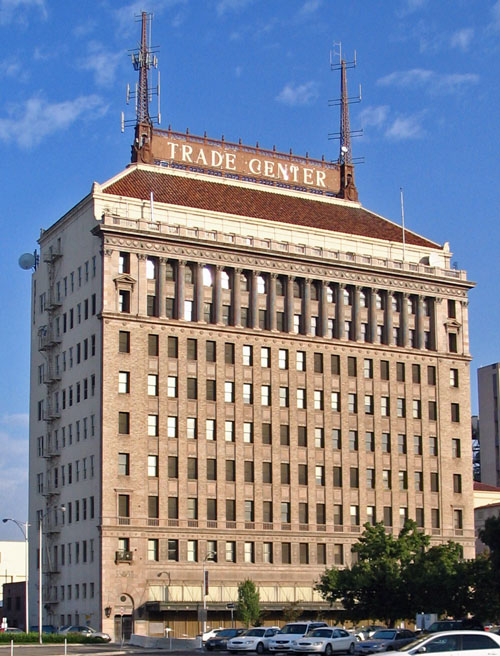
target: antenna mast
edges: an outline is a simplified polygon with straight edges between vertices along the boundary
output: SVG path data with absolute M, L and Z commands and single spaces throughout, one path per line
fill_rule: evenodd
M 152 123 L 149 113 L 149 101 L 148 76 L 150 68 L 155 65 L 156 59 L 152 54 L 147 42 L 147 23 L 148 17 L 146 12 L 142 12 L 141 16 L 142 22 L 141 39 L 140 48 L 138 53 L 132 53 L 132 62 L 135 70 L 139 72 L 139 81 L 137 89 L 137 101 L 136 106 L 137 124 Z
M 354 59 L 348 62 L 342 56 L 342 50 L 341 43 L 334 43 L 333 48 L 330 54 L 330 64 L 331 70 L 341 70 L 341 95 L 339 99 L 329 101 L 329 106 L 340 106 L 340 129 L 338 133 L 332 133 L 328 135 L 330 139 L 339 139 L 340 145 L 338 163 L 340 165 L 341 181 L 341 188 L 338 195 L 343 198 L 354 200 L 358 199 L 357 191 L 354 182 L 354 160 L 352 156 L 351 136 L 361 136 L 363 132 L 362 130 L 351 131 L 350 127 L 349 108 L 349 104 L 361 101 L 361 84 L 359 88 L 359 96 L 351 98 L 348 96 L 347 83 L 347 68 L 352 68 L 356 67 L 356 53 L 354 53 Z M 339 63 L 335 63 L 337 59 Z
M 158 49 L 148 44 L 148 20 L 151 24 L 152 15 L 144 11 L 135 19 L 141 21 L 141 38 L 139 47 L 131 52 L 132 63 L 134 70 L 139 72 L 139 79 L 135 88 L 135 92 L 131 93 L 128 84 L 126 100 L 128 105 L 131 98 L 135 98 L 135 119 L 125 119 L 122 112 L 122 133 L 126 126 L 135 126 L 135 139 L 132 148 L 132 162 L 140 161 L 151 164 L 152 158 L 151 145 L 153 134 L 153 123 L 161 123 L 160 104 L 160 76 L 158 71 L 157 85 L 155 89 L 150 86 L 150 70 L 159 66 L 155 53 Z M 158 101 L 158 111 L 156 116 L 151 116 L 149 105 L 153 95 L 157 95 Z M 151 41 L 151 28 L 149 34 L 149 41 Z

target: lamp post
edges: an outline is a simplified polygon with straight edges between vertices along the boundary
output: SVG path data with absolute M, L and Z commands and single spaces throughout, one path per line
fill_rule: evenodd
M 129 593 L 123 592 L 120 597 L 121 602 L 125 602 L 127 598 L 131 601 L 132 606 L 132 610 L 131 633 L 134 634 L 135 630 L 135 622 L 134 618 L 135 610 L 135 603 L 133 598 Z M 122 633 L 122 642 L 123 640 L 123 631 Z
M 3 518 L 3 523 L 10 522 L 8 521 L 15 523 L 23 534 L 25 542 L 25 630 L 27 634 L 29 631 L 29 600 L 28 596 L 29 584 L 29 555 L 28 532 L 29 523 L 10 518 Z
M 203 561 L 203 607 L 202 630 L 202 637 L 206 630 L 207 608 L 207 595 L 208 591 L 207 578 L 208 573 L 206 569 L 206 564 L 208 560 L 213 561 L 216 556 L 216 551 L 208 551 Z
M 39 645 L 43 644 L 42 633 L 43 609 L 43 551 L 43 520 L 52 509 L 57 513 L 57 509 L 64 513 L 67 508 L 63 505 L 53 508 L 49 508 L 44 512 L 40 512 L 39 517 L 39 597 L 38 601 L 39 605 L 38 614 L 38 621 Z

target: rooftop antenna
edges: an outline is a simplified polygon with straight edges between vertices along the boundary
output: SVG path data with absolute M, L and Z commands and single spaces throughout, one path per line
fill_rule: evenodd
M 135 86 L 135 91 L 131 92 L 130 85 L 127 85 L 126 98 L 127 105 L 133 98 L 135 102 L 135 118 L 126 120 L 123 111 L 121 119 L 122 133 L 126 127 L 134 126 L 136 130 L 136 138 L 133 146 L 132 161 L 149 161 L 150 157 L 145 151 L 140 158 L 137 153 L 145 146 L 150 152 L 153 124 L 161 124 L 160 98 L 160 74 L 157 70 L 157 84 L 154 88 L 151 83 L 152 69 L 158 69 L 158 60 L 156 54 L 159 48 L 151 45 L 151 26 L 153 15 L 144 11 L 139 15 L 135 15 L 136 22 L 141 21 L 141 40 L 138 48 L 129 51 L 134 70 L 139 72 L 139 79 Z M 157 113 L 154 117 L 150 113 L 150 104 L 154 95 L 157 95 Z M 148 22 L 149 24 L 149 40 L 148 37 Z
M 405 260 L 405 225 L 404 204 L 404 198 L 403 189 L 404 188 L 400 187 L 401 212 L 402 229 L 403 249 L 403 263 Z
M 339 42 L 334 42 L 330 55 L 330 67 L 332 71 L 341 70 L 341 95 L 339 99 L 329 100 L 327 105 L 331 107 L 336 106 L 340 106 L 340 129 L 338 133 L 329 133 L 329 139 L 339 139 L 340 144 L 338 164 L 347 164 L 362 163 L 363 158 L 352 159 L 352 151 L 351 138 L 363 135 L 363 129 L 353 131 L 350 129 L 349 108 L 349 104 L 361 102 L 361 85 L 359 85 L 359 94 L 355 97 L 349 97 L 347 87 L 347 69 L 356 67 L 357 62 L 355 50 L 353 61 L 346 61 L 342 56 L 342 44 Z

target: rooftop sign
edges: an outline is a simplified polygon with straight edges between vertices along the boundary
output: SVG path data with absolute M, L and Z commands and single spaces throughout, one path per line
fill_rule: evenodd
M 293 187 L 303 187 L 338 194 L 340 187 L 340 170 L 338 164 L 295 155 L 266 150 L 254 147 L 169 131 L 153 129 L 152 156 L 154 161 L 179 164 L 197 170 L 215 170 L 241 178 L 264 180 Z

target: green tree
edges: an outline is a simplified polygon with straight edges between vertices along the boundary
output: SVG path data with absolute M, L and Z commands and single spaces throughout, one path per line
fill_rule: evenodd
M 365 619 L 379 619 L 391 627 L 399 619 L 413 619 L 418 611 L 432 612 L 463 616 L 473 604 L 474 592 L 472 564 L 462 560 L 462 551 L 460 546 L 454 542 L 429 548 L 430 538 L 419 530 L 414 521 L 407 521 L 397 537 L 387 533 L 383 524 L 365 525 L 365 530 L 352 551 L 358 555 L 358 562 L 351 567 L 340 570 L 332 568 L 325 571 L 315 587 L 330 604 L 340 600 L 346 611 L 348 618 L 354 621 Z
M 262 612 L 260 606 L 260 598 L 259 593 L 253 581 L 252 582 L 249 578 L 238 585 L 238 599 L 236 611 L 236 616 L 246 627 L 259 625 L 260 624 Z

